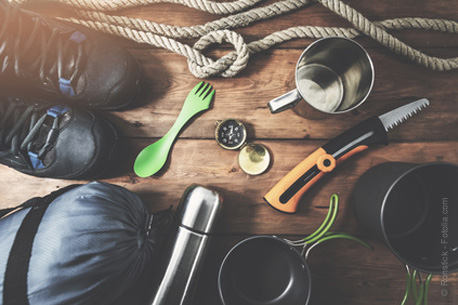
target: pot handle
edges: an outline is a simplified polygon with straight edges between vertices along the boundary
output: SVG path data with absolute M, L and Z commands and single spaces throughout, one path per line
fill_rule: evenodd
M 432 276 L 432 274 L 428 274 L 425 281 L 422 278 L 421 273 L 415 270 L 411 273 L 408 265 L 406 265 L 407 272 L 406 281 L 406 291 L 403 299 L 401 305 L 407 304 L 408 299 L 411 294 L 415 304 L 426 305 L 428 304 L 428 295 L 429 287 Z M 417 282 L 416 280 L 418 276 L 420 280 L 419 289 L 417 292 Z
M 277 113 L 293 107 L 300 101 L 301 97 L 301 96 L 297 89 L 295 89 L 274 99 L 268 102 L 268 106 L 272 114 L 273 113 Z

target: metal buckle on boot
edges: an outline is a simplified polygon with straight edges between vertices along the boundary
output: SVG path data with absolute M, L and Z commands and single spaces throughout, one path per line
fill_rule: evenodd
M 28 154 L 32 167 L 35 169 L 39 169 L 44 168 L 44 165 L 42 159 L 44 155 L 52 146 L 55 142 L 59 133 L 58 129 L 59 125 L 59 117 L 66 113 L 69 109 L 69 108 L 61 105 L 57 105 L 52 107 L 47 110 L 47 116 L 45 121 L 53 117 L 52 126 L 47 136 L 45 143 L 38 152 L 30 150 L 29 149 Z

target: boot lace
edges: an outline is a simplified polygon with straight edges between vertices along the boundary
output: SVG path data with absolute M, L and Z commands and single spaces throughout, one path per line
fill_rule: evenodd
M 84 53 L 83 43 L 86 39 L 86 35 L 78 31 L 72 30 L 64 30 L 57 28 L 52 28 L 47 25 L 46 21 L 38 16 L 27 14 L 15 5 L 5 3 L 1 0 L 0 7 L 4 14 L 4 20 L 0 22 L 0 74 L 12 74 L 18 77 L 38 77 L 42 84 L 46 85 L 50 83 L 54 88 L 58 88 L 63 95 L 75 95 L 74 86 L 76 80 L 80 74 Z
M 59 123 L 59 116 L 50 114 L 55 108 L 59 113 L 68 109 L 62 106 L 55 106 L 51 108 L 37 105 L 25 105 L 22 101 L 10 97 L 0 101 L 0 152 L 10 149 L 15 158 L 21 155 L 27 160 L 31 160 L 30 167 L 35 169 L 37 164 L 33 164 L 33 160 L 41 160 L 46 153 L 51 149 L 58 135 Z M 42 139 L 37 139 L 44 125 L 48 126 L 45 131 L 47 136 Z

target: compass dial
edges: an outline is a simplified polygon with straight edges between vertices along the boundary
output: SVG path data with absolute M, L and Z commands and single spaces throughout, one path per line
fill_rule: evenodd
M 218 126 L 216 130 L 216 139 L 219 145 L 226 149 L 234 150 L 239 148 L 245 143 L 246 139 L 246 130 L 244 125 L 240 121 L 233 119 L 229 119 L 221 122 Z

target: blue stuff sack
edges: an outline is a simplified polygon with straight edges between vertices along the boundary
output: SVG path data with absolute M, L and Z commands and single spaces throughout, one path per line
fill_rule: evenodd
M 148 288 L 151 267 L 158 251 L 160 235 L 156 225 L 159 218 L 153 217 L 138 196 L 124 188 L 106 183 L 93 182 L 88 184 L 68 187 L 41 198 L 32 198 L 17 209 L 4 210 L 0 215 L 0 305 L 70 305 L 141 304 L 144 299 L 148 299 Z

